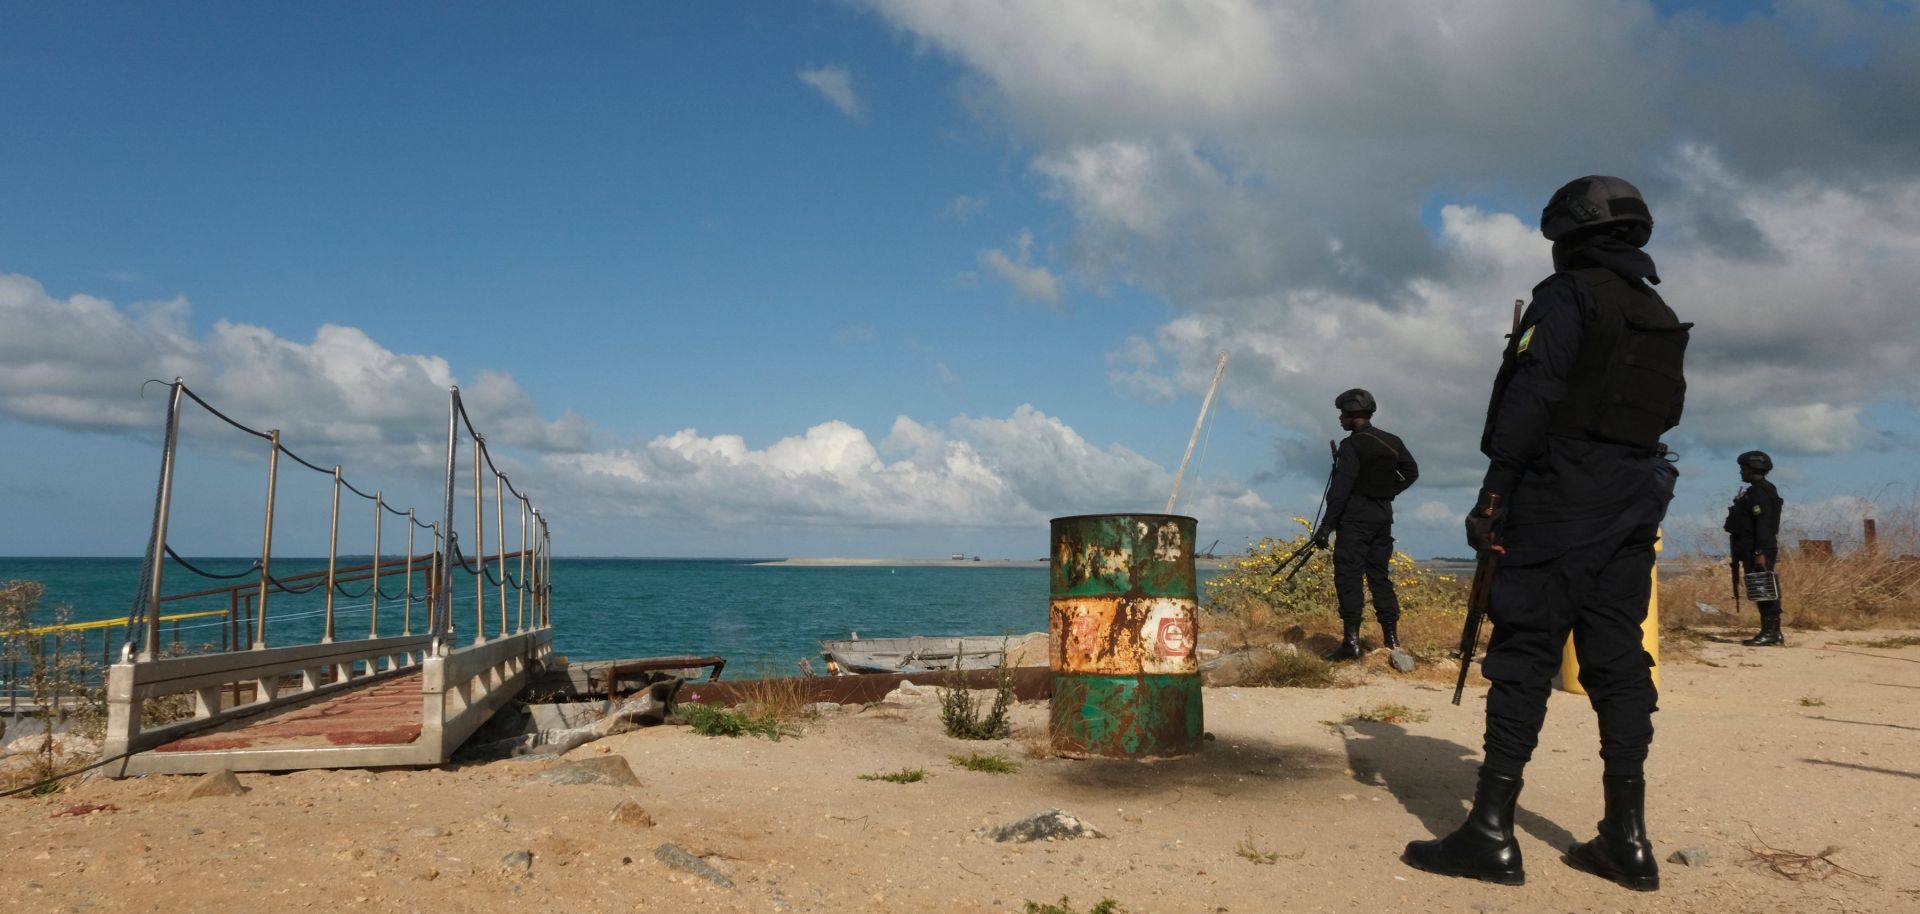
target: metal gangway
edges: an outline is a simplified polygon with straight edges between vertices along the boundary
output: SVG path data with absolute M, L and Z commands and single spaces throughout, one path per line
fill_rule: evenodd
M 172 382 L 152 531 L 119 656 L 104 672 L 106 730 L 100 756 L 109 775 L 432 765 L 444 762 L 490 716 L 517 695 L 552 655 L 551 533 L 546 518 L 498 467 L 455 387 L 449 389 L 444 496 L 436 521 L 428 522 L 351 483 L 337 466 L 317 466 L 287 448 L 278 429 L 256 430 L 218 411 L 177 379 Z M 219 570 L 215 561 L 184 558 L 167 539 L 181 449 L 182 407 L 189 402 L 247 437 L 265 442 L 267 483 L 259 558 L 240 570 Z M 331 477 L 330 545 L 323 567 L 293 574 L 273 549 L 281 469 L 303 469 Z M 340 543 L 343 493 L 372 503 L 372 560 L 342 565 Z M 224 601 L 210 644 L 184 648 L 178 635 L 163 645 L 162 620 L 189 617 L 186 613 L 162 614 L 170 606 L 202 606 Z M 462 438 L 471 443 L 472 514 L 457 517 Z M 405 555 L 384 556 L 381 541 L 389 517 L 405 519 Z M 456 575 L 471 579 L 472 628 L 461 632 L 455 611 L 468 592 Z M 517 510 L 519 548 L 508 550 L 508 496 Z M 167 584 L 181 574 L 211 585 L 169 592 Z M 415 551 L 416 531 L 431 539 L 431 549 Z

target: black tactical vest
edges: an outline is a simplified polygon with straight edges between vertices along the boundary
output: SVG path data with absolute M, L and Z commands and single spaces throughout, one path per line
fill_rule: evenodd
M 1549 430 L 1552 434 L 1654 449 L 1663 433 L 1673 427 L 1684 386 L 1683 360 L 1692 324 L 1679 322 L 1673 310 L 1645 283 L 1631 283 L 1609 269 L 1593 267 L 1569 271 L 1584 295 L 1582 346 L 1569 375 L 1567 395 L 1554 409 Z
M 1354 446 L 1359 458 L 1359 466 L 1354 490 L 1365 496 L 1378 499 L 1391 499 L 1401 490 L 1401 478 L 1397 469 L 1400 453 L 1391 443 L 1367 430 L 1360 430 L 1353 435 Z

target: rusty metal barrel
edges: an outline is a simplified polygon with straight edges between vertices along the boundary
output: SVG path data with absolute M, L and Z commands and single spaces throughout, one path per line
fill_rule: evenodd
M 1063 517 L 1051 520 L 1050 611 L 1052 693 L 1050 720 L 1051 749 L 1062 755 L 1128 758 L 1175 756 L 1198 751 L 1203 737 L 1202 689 L 1194 651 L 1198 627 L 1194 517 L 1162 514 L 1119 514 Z

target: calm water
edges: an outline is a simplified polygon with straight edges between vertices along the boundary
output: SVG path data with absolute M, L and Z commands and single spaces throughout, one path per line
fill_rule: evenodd
M 729 678 L 763 673 L 792 674 L 798 658 L 818 656 L 818 641 L 859 632 L 862 637 L 1022 633 L 1047 629 L 1047 571 L 1040 567 L 805 567 L 757 565 L 755 559 L 557 559 L 553 566 L 556 650 L 576 660 L 711 653 L 727 657 Z M 70 604 L 74 621 L 125 617 L 139 581 L 138 559 L 0 558 L 0 580 L 31 579 L 47 586 L 40 616 L 54 605 Z M 275 645 L 316 641 L 323 602 L 318 592 L 301 596 L 274 594 L 270 599 L 268 643 Z M 336 596 L 336 623 L 340 638 L 363 637 L 370 631 L 370 593 L 356 597 Z M 404 586 L 397 574 L 383 581 L 379 634 L 400 634 Z M 178 639 L 191 646 L 213 641 L 220 630 L 219 619 L 178 622 Z M 474 589 L 470 579 L 456 583 L 455 620 L 467 632 L 473 623 Z M 170 594 L 226 583 L 196 580 L 170 565 L 166 589 Z M 165 613 L 226 609 L 226 598 L 168 603 Z M 324 568 L 324 562 L 275 559 L 277 578 Z M 194 561 L 210 573 L 236 573 L 248 568 L 246 559 Z M 89 653 L 98 653 L 103 639 L 97 632 L 89 635 Z M 488 615 L 497 614 L 492 590 L 488 592 Z M 366 584 L 344 585 L 347 592 L 360 594 Z

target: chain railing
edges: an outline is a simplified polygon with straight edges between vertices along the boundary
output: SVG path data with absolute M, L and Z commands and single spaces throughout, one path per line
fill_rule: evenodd
M 400 754 L 367 749 L 367 762 L 438 760 L 490 714 L 551 650 L 551 537 L 546 518 L 497 465 L 484 437 L 478 433 L 456 387 L 449 389 L 445 488 L 440 521 L 424 522 L 416 511 L 388 505 L 383 489 L 368 492 L 348 479 L 339 466 L 321 467 L 287 448 L 279 429 L 253 429 L 222 413 L 176 379 L 172 382 L 151 536 L 143 558 L 140 584 L 125 624 L 125 639 L 107 685 L 108 748 L 125 756 L 252 711 L 347 686 L 351 680 L 417 671 L 423 678 L 422 736 Z M 168 540 L 183 407 L 189 402 L 268 447 L 260 553 L 241 570 L 215 570 L 181 556 Z M 326 477 L 331 488 L 325 561 L 322 569 L 276 575 L 275 535 L 282 463 Z M 228 602 L 217 638 L 198 656 L 169 656 L 161 644 L 162 607 L 170 601 L 221 596 Z M 372 561 L 342 566 L 340 546 L 343 493 L 372 504 Z M 456 647 L 456 606 L 469 598 L 456 592 L 456 571 L 473 578 L 473 634 L 467 647 Z M 455 516 L 462 437 L 472 442 L 472 517 Z M 191 719 L 146 722 L 148 701 L 170 695 L 190 696 Z M 404 518 L 408 545 L 403 559 L 382 554 L 388 517 Z M 167 575 L 175 570 L 221 583 L 188 593 L 166 593 Z M 506 501 L 510 492 L 517 512 L 518 549 L 507 549 Z M 266 754 L 247 762 L 260 768 L 299 767 L 299 762 Z M 432 536 L 432 550 L 418 552 L 415 537 L 422 530 Z M 307 607 L 289 613 L 280 603 L 304 597 Z M 392 632 L 392 606 L 400 604 L 399 632 Z M 364 638 L 355 620 L 365 613 Z
M 438 651 L 456 633 L 454 579 L 456 568 L 474 579 L 474 643 L 550 624 L 549 535 L 546 518 L 496 465 L 483 437 L 476 430 L 456 387 L 449 390 L 445 508 L 441 522 L 424 522 L 413 508 L 402 510 L 387 502 L 381 489 L 369 493 L 344 476 L 341 466 L 322 467 L 287 448 L 278 429 L 258 430 L 225 415 L 176 378 L 171 385 L 153 529 L 143 558 L 140 585 L 128 617 L 121 660 L 150 660 L 163 655 L 159 608 L 167 602 L 226 594 L 233 608 L 217 644 L 221 650 L 267 649 L 270 622 L 280 618 L 269 612 L 274 594 L 299 595 L 325 588 L 318 644 L 339 639 L 340 597 L 371 596 L 365 607 L 368 639 L 380 637 L 382 600 L 401 604 L 401 635 L 414 634 L 414 608 L 425 608 L 424 630 Z M 176 553 L 168 538 L 183 405 L 189 403 L 268 446 L 259 558 L 244 571 L 223 573 L 205 569 Z M 326 571 L 276 577 L 274 541 L 283 457 L 297 467 L 329 478 L 331 491 Z M 372 504 L 373 561 L 350 569 L 340 567 L 341 494 L 348 493 Z M 454 510 L 458 450 L 463 429 L 473 444 L 473 535 L 477 559 L 465 556 Z M 165 585 L 170 567 L 207 580 L 252 580 L 184 593 L 166 594 Z M 407 537 L 404 558 L 390 562 L 382 551 L 387 518 L 403 518 Z M 519 550 L 507 552 L 504 503 L 511 491 L 518 514 Z M 486 556 L 485 476 L 492 475 L 495 555 Z M 498 623 L 488 632 L 488 585 L 493 586 Z M 432 550 L 416 552 L 416 533 L 431 534 Z M 404 584 L 399 594 L 388 594 L 382 583 L 397 578 Z M 360 594 L 349 593 L 342 586 L 357 581 L 370 582 Z M 509 590 L 513 591 L 514 619 L 509 622 Z M 517 562 L 517 573 L 508 571 L 507 562 Z

